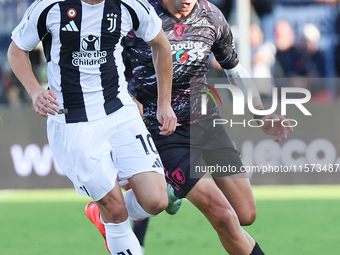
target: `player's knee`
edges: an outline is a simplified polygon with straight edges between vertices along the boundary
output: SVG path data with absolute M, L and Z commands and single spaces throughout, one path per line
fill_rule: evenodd
M 215 212 L 216 222 L 216 227 L 215 229 L 219 232 L 223 231 L 224 233 L 225 231 L 228 233 L 229 237 L 233 238 L 233 236 L 237 237 L 238 234 L 236 226 L 240 223 L 237 216 L 233 209 L 222 209 Z
M 241 225 L 244 226 L 248 226 L 254 223 L 256 219 L 257 214 L 256 209 L 257 208 L 251 208 L 250 210 L 244 211 L 238 215 L 239 220 Z
M 147 203 L 143 203 L 142 206 L 145 211 L 153 215 L 157 215 L 163 211 L 164 210 L 165 210 L 168 205 L 168 201 L 167 196 L 155 196 L 148 199 Z
M 231 225 L 238 220 L 236 215 L 233 210 L 229 209 L 223 209 L 225 210 L 220 210 L 216 215 L 217 218 L 220 224 L 223 225 L 229 226 Z
M 126 221 L 127 214 L 126 210 L 125 205 L 124 203 L 113 203 L 109 201 L 104 201 L 106 202 L 100 201 L 100 205 L 99 206 L 101 209 L 101 214 L 103 218 L 103 220 L 107 223 L 111 222 L 116 223 L 123 222 L 125 219 Z
M 154 212 L 152 214 L 156 215 L 160 213 L 166 209 L 168 205 L 168 200 L 159 200 L 154 207 Z

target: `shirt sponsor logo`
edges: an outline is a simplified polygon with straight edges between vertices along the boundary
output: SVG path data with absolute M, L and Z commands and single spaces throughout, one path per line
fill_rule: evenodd
M 204 43 L 202 42 L 196 42 L 190 41 L 185 43 L 171 44 L 171 50 L 173 55 L 175 55 L 176 60 L 182 63 L 186 62 L 187 61 L 194 62 L 192 61 L 203 59 L 205 55 L 204 53 L 207 48 L 208 47 L 204 47 Z
M 82 39 L 81 46 L 84 51 L 95 51 L 99 49 L 100 47 L 100 38 L 99 36 L 89 35 Z
M 107 51 L 100 51 L 100 37 L 92 35 L 88 35 L 82 39 L 81 46 L 84 51 L 76 51 L 72 53 L 72 59 L 73 57 L 72 64 L 75 66 L 98 65 L 99 65 L 103 64 L 107 62 Z

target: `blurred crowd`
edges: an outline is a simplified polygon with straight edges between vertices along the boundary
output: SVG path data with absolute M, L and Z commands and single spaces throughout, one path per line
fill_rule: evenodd
M 340 39 L 340 0 L 251 0 L 251 20 L 249 37 L 251 48 L 251 77 L 264 80 L 258 88 L 264 98 L 271 96 L 273 86 L 290 86 L 307 88 L 311 93 L 313 102 L 331 102 L 338 99 L 339 91 L 337 79 L 326 79 L 338 77 L 340 73 Z M 29 97 L 11 72 L 6 59 L 6 53 L 10 40 L 10 33 L 23 16 L 23 12 L 33 0 L 0 0 L 0 106 L 20 107 L 31 104 Z M 236 8 L 236 0 L 209 0 L 221 9 L 231 26 L 237 43 Z M 39 47 L 30 54 L 31 61 L 38 78 L 42 84 L 46 84 L 46 69 L 41 47 Z M 212 57 L 210 77 L 217 77 L 224 74 Z M 295 12 L 290 10 L 304 10 L 303 6 L 308 6 L 310 11 Z

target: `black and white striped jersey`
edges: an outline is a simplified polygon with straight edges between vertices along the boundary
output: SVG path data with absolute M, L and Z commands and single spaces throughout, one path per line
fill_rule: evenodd
M 105 0 L 99 4 L 91 5 L 80 0 L 36 0 L 29 8 L 19 25 L 12 31 L 12 40 L 23 50 L 31 52 L 42 40 L 48 67 L 48 77 L 50 89 L 56 92 L 58 101 L 61 109 L 65 109 L 66 114 L 58 114 L 54 116 L 49 116 L 57 121 L 69 123 L 89 121 L 104 117 L 125 105 L 133 103 L 127 92 L 127 84 L 124 74 L 125 67 L 122 58 L 123 47 L 121 42 L 123 37 L 132 29 L 136 30 L 136 35 L 146 41 L 150 41 L 156 37 L 161 28 L 161 21 L 150 4 L 145 0 Z

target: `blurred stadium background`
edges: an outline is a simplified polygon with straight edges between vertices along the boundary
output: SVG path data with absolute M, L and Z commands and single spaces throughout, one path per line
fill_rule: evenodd
M 321 254 L 332 255 L 339 254 L 340 247 L 339 243 L 340 171 L 340 135 L 339 101 L 340 85 L 339 81 L 340 69 L 340 1 L 332 0 L 212 0 L 224 13 L 232 28 L 242 64 L 247 68 L 254 78 L 265 102 L 271 103 L 271 92 L 273 87 L 300 87 L 308 89 L 313 96 L 306 106 L 313 116 L 305 116 L 295 107 L 288 108 L 288 117 L 298 121 L 294 132 L 286 142 L 274 143 L 258 129 L 249 127 L 239 128 L 226 127 L 241 154 L 245 165 L 272 165 L 295 166 L 287 172 L 250 173 L 258 204 L 258 218 L 254 225 L 246 228 L 265 247 L 269 254 Z M 82 213 L 88 199 L 77 196 L 72 190 L 72 185 L 56 165 L 47 144 L 45 120 L 33 112 L 30 98 L 11 72 L 5 54 L 10 42 L 10 34 L 32 1 L 26 0 L 0 0 L 0 254 L 106 254 L 100 236 Z M 216 235 L 198 212 L 186 201 L 177 217 L 163 214 L 152 220 L 146 242 L 146 255 L 158 254 L 159 249 L 164 254 L 224 254 Z M 45 63 L 40 46 L 30 54 L 33 67 L 41 83 L 46 85 Z M 222 72 L 212 57 L 210 79 L 221 77 Z M 315 164 L 322 166 L 323 171 L 293 171 L 303 169 L 306 163 L 310 168 Z M 228 119 L 228 107 L 221 107 L 222 118 Z

